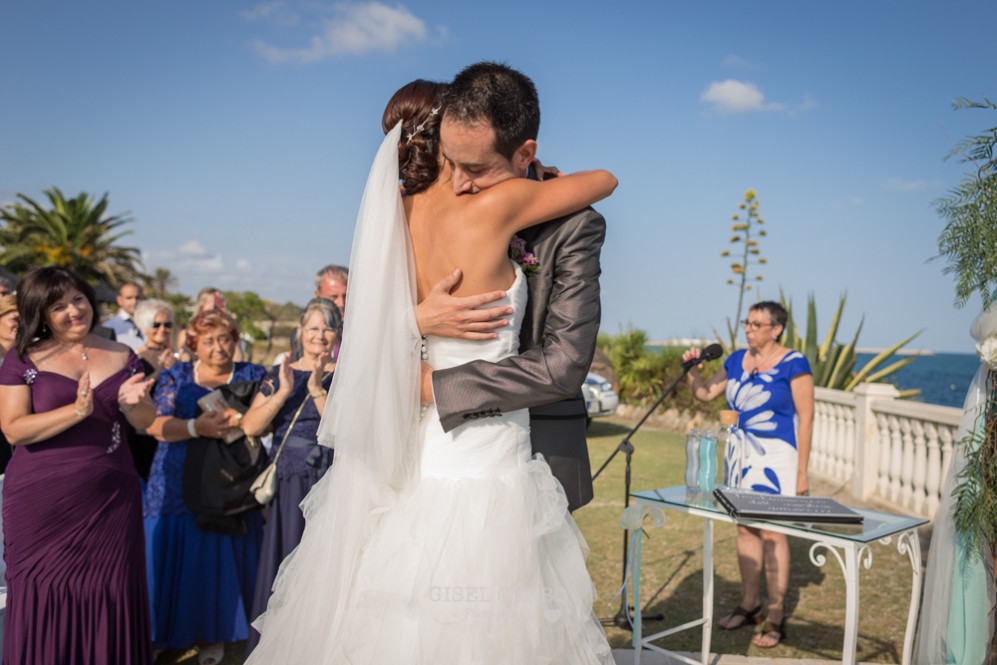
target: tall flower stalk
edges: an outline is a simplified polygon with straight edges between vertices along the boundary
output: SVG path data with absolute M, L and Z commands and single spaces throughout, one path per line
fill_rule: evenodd
M 752 277 L 754 282 L 763 281 L 763 276 L 751 268 L 755 266 L 764 265 L 768 262 L 761 254 L 757 239 L 767 236 L 765 229 L 757 228 L 765 224 L 759 213 L 759 204 L 756 191 L 750 187 L 745 193 L 743 201 L 739 205 L 739 212 L 732 214 L 731 238 L 729 242 L 735 249 L 721 251 L 722 257 L 737 257 L 730 265 L 732 276 L 727 279 L 727 284 L 738 286 L 738 299 L 735 317 L 727 320 L 728 331 L 731 349 L 737 348 L 737 339 L 746 293 L 753 289 Z

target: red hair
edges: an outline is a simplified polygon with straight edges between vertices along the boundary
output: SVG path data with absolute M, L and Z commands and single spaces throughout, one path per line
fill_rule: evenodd
M 198 312 L 190 321 L 187 326 L 185 343 L 190 350 L 196 352 L 199 336 L 216 329 L 223 328 L 227 330 L 234 340 L 239 340 L 239 329 L 237 323 L 227 311 L 215 309 Z

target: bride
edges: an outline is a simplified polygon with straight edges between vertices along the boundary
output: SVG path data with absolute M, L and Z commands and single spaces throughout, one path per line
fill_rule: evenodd
M 617 180 L 606 171 L 583 172 L 541 183 L 515 177 L 472 196 L 455 196 L 448 166 L 438 153 L 438 129 L 444 84 L 416 81 L 400 89 L 388 103 L 382 123 L 387 133 L 371 169 L 355 231 L 344 347 L 319 437 L 336 450 L 335 464 L 301 504 L 308 522 L 299 547 L 283 562 L 267 610 L 255 623 L 262 636 L 248 663 L 412 663 L 435 664 L 613 663 L 609 647 L 592 610 L 593 588 L 584 563 L 585 544 L 568 512 L 564 492 L 542 457 L 531 458 L 527 410 L 474 420 L 444 434 L 434 407 L 419 407 L 420 360 L 440 369 L 477 359 L 498 360 L 518 353 L 518 332 L 528 303 L 523 271 L 508 259 L 508 246 L 516 231 L 575 211 L 611 194 Z M 496 339 L 484 343 L 419 336 L 413 308 L 431 286 L 458 266 L 464 271 L 463 293 L 503 289 L 513 313 Z

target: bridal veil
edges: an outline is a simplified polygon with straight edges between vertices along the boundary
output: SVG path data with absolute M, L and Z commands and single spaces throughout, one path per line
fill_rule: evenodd
M 385 136 L 371 168 L 358 215 L 350 263 L 351 270 L 342 349 L 319 433 L 320 444 L 335 448 L 335 464 L 301 503 L 307 523 L 301 542 L 281 566 L 266 612 L 253 623 L 262 635 L 248 663 L 320 663 L 332 653 L 350 603 L 351 582 L 366 543 L 376 524 L 416 476 L 418 455 L 415 431 L 419 413 L 420 337 L 414 315 L 415 294 L 410 244 L 398 179 L 398 144 L 401 131 L 400 123 Z

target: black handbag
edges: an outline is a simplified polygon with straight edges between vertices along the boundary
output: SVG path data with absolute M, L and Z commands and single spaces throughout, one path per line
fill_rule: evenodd
M 244 436 L 229 443 L 219 439 L 200 437 L 189 441 L 183 470 L 182 493 L 184 502 L 196 517 L 196 524 L 199 529 L 231 535 L 242 535 L 248 532 L 245 517 L 248 512 L 262 508 L 250 491 L 251 484 L 267 466 L 267 457 L 261 444 L 253 437 Z M 227 404 L 242 413 L 246 411 L 257 391 L 259 381 L 241 381 L 218 387 Z

